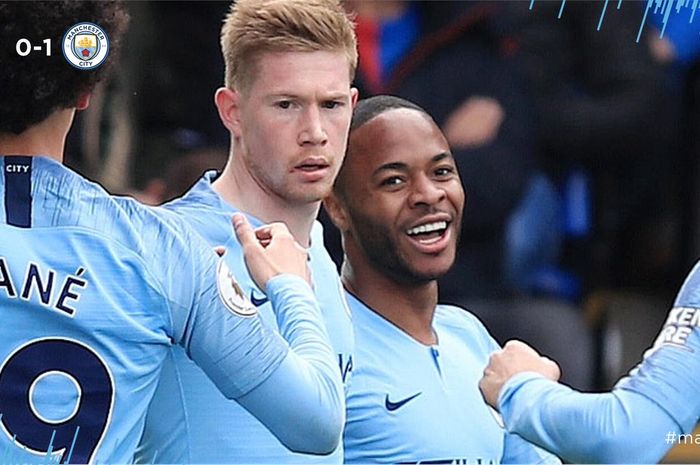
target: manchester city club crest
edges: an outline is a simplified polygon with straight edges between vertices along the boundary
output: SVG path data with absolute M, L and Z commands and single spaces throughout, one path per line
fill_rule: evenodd
M 220 298 L 229 310 L 237 316 L 248 317 L 254 316 L 257 312 L 256 308 L 247 298 L 228 267 L 223 258 L 219 260 L 217 270 L 217 285 Z
M 73 25 L 69 28 L 64 35 L 62 45 L 64 56 L 68 63 L 77 68 L 87 70 L 96 68 L 103 64 L 107 57 L 109 49 L 109 40 L 104 30 L 94 23 L 84 22 Z
M 88 61 L 94 58 L 99 49 L 99 42 L 95 34 L 78 34 L 72 41 L 72 50 L 75 56 L 84 61 Z

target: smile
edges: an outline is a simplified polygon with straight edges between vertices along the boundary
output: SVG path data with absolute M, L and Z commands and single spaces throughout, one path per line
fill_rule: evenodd
M 447 221 L 438 221 L 420 225 L 407 230 L 406 234 L 410 237 L 417 240 L 420 244 L 428 245 L 433 244 L 441 240 L 447 231 L 448 223 Z

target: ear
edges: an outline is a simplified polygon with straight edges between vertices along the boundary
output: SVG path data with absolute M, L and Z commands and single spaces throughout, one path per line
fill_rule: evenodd
M 341 232 L 347 231 L 349 227 L 349 217 L 344 205 L 335 192 L 331 192 L 323 201 L 323 206 L 326 212 L 333 223 Z
M 224 126 L 235 136 L 240 136 L 240 107 L 241 95 L 237 92 L 226 87 L 222 87 L 217 90 L 215 94 L 215 104 L 217 108 L 219 116 Z
M 353 87 L 351 89 L 351 105 L 353 109 L 356 105 L 359 98 L 359 91 L 357 88 Z
M 89 92 L 85 92 L 87 93 L 80 94 L 76 103 L 75 108 L 78 110 L 84 110 L 88 108 L 90 101 L 91 93 Z

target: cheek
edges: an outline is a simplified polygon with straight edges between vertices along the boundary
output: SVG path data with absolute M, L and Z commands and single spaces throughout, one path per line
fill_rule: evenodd
M 370 215 L 374 222 L 381 225 L 387 232 L 387 234 L 399 233 L 397 224 L 401 223 L 400 219 L 402 216 L 402 203 L 396 199 L 388 199 L 381 196 L 370 196 L 365 200 L 364 205 L 371 209 Z
M 466 193 L 463 189 L 460 182 L 457 182 L 447 190 L 448 194 L 448 198 L 458 212 L 461 212 L 465 204 L 467 198 Z
M 351 118 L 351 113 L 342 113 L 344 114 L 333 115 L 328 119 L 327 124 L 328 132 L 332 133 L 334 137 L 344 143 L 349 131 L 350 124 Z
M 270 146 L 281 145 L 281 141 L 293 130 L 294 123 L 288 115 L 281 114 L 278 112 L 270 111 L 272 112 L 259 112 L 256 117 L 251 119 L 246 129 L 256 138 L 259 145 L 265 145 Z

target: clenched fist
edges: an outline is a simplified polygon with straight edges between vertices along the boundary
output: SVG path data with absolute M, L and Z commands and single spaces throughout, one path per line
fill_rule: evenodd
M 297 275 L 310 283 L 310 274 L 307 264 L 307 250 L 297 243 L 284 223 L 272 223 L 254 230 L 243 214 L 235 214 L 232 220 L 237 237 L 242 246 L 246 264 L 251 276 L 259 288 L 264 291 L 269 280 L 276 275 L 286 273 Z
M 492 354 L 483 376 L 479 383 L 480 389 L 487 403 L 496 409 L 499 394 L 505 383 L 514 375 L 524 372 L 536 372 L 556 382 L 561 375 L 559 366 L 552 360 L 542 356 L 525 343 L 517 340 L 511 340 L 506 343 L 503 349 Z

